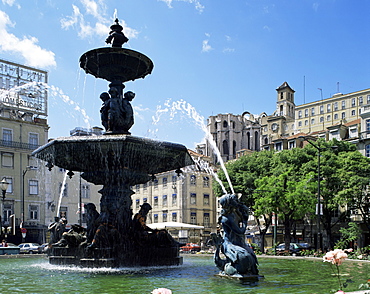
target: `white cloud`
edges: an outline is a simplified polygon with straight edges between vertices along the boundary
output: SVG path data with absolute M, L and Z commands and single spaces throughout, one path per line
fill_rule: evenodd
M 235 49 L 234 48 L 230 48 L 228 47 L 223 49 L 223 53 L 231 53 L 235 52 Z
M 319 7 L 319 3 L 318 2 L 314 2 L 316 3 L 313 3 L 313 8 L 315 12 L 317 12 Z
M 202 45 L 202 52 L 208 52 L 212 50 L 213 49 L 209 44 L 209 40 L 207 39 L 205 40 L 203 40 Z
M 19 10 L 21 7 L 20 5 L 15 3 L 16 0 L 2 0 L 2 3 L 5 5 L 13 6 L 14 4 Z
M 100 37 L 103 36 L 107 36 L 110 30 L 110 26 L 113 22 L 112 18 L 106 16 L 106 10 L 107 8 L 103 0 L 80 0 L 81 9 L 76 5 L 72 5 L 73 10 L 72 15 L 66 17 L 61 20 L 61 27 L 66 30 L 70 29 L 74 29 L 78 31 L 78 36 L 82 39 L 90 38 L 96 36 Z M 137 30 L 128 27 L 124 20 L 120 20 L 120 24 L 123 28 L 123 33 L 129 38 L 136 38 L 138 34 Z M 82 9 L 84 13 L 81 12 Z
M 12 34 L 7 31 L 8 26 L 14 27 L 12 26 L 16 25 L 12 23 L 8 15 L 4 12 L 0 10 L 0 51 L 12 53 L 19 54 L 25 59 L 25 64 L 36 67 L 45 67 L 56 66 L 55 55 L 53 52 L 42 48 L 38 45 L 38 39 L 34 37 L 30 36 L 27 37 L 25 36 L 21 39 Z
M 268 31 L 269 33 L 271 30 L 271 28 L 267 25 L 266 24 L 263 28 L 263 29 Z
M 172 6 L 172 2 L 175 1 L 179 1 L 186 2 L 192 4 L 194 4 L 196 9 L 197 10 L 201 13 L 202 13 L 205 7 L 201 4 L 199 0 L 158 0 L 156 1 L 161 1 L 166 3 L 169 8 L 173 8 Z

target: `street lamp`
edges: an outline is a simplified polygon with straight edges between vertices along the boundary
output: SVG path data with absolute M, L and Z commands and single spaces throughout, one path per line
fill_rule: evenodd
M 299 139 L 306 141 L 318 150 L 318 180 L 317 201 L 317 231 L 318 229 L 317 235 L 316 250 L 321 249 L 322 251 L 322 244 L 321 225 L 321 169 L 320 171 L 321 166 L 320 165 L 321 151 L 329 148 L 321 148 L 319 144 L 315 144 L 308 138 L 304 136 L 300 136 Z M 336 146 L 332 146 L 331 149 L 335 149 L 338 147 Z
M 34 166 L 27 166 L 25 170 L 23 170 L 22 179 L 22 215 L 21 220 L 23 225 L 25 218 L 24 219 L 25 212 L 25 180 L 24 180 L 26 173 L 30 170 L 37 170 L 38 168 Z
M 3 215 L 4 209 L 4 204 L 6 192 L 9 184 L 6 180 L 5 176 L 0 183 L 0 188 L 2 191 L 2 211 L 1 215 Z M 2 232 L 2 227 L 3 223 L 2 220 L 2 216 L 0 216 L 1 224 L 0 222 L 1 234 Z

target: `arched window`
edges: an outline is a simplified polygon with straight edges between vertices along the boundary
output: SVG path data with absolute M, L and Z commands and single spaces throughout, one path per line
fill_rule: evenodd
M 247 149 L 251 149 L 250 144 L 250 132 L 247 132 Z
M 217 130 L 217 122 L 214 123 L 215 130 Z
M 229 153 L 229 149 L 227 140 L 224 140 L 223 143 L 223 153 L 224 155 L 228 155 Z
M 236 142 L 234 139 L 233 144 L 233 154 L 235 157 L 236 153 Z
M 226 120 L 223 122 L 223 127 L 226 128 L 228 127 L 228 124 Z
M 258 151 L 259 149 L 259 135 L 257 131 L 256 130 L 254 135 L 255 139 L 255 150 Z

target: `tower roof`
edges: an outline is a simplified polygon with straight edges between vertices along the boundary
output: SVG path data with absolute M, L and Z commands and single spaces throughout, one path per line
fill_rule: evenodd
M 292 89 L 286 81 L 282 84 L 282 85 L 277 88 L 276 91 L 278 91 L 282 90 L 286 88 L 288 88 L 293 92 L 294 92 L 296 91 Z

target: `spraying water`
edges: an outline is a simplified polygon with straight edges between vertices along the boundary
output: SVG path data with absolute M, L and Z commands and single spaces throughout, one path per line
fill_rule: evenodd
M 221 156 L 220 152 L 215 142 L 212 137 L 211 133 L 209 132 L 205 123 L 204 117 L 200 115 L 192 105 L 183 100 L 177 101 L 172 101 L 169 98 L 164 104 L 167 108 L 162 108 L 161 106 L 157 106 L 156 114 L 152 117 L 153 125 L 158 123 L 162 115 L 166 114 L 170 114 L 170 119 L 173 119 L 178 112 L 186 114 L 189 118 L 193 119 L 195 123 L 205 134 L 205 138 L 209 143 L 211 147 L 215 153 L 223 171 L 224 171 L 227 180 L 231 190 L 232 194 L 234 194 L 234 189 Z M 226 193 L 226 190 L 218 177 L 215 177 L 216 181 L 220 184 L 224 192 Z M 214 171 L 212 175 L 215 175 Z
M 61 188 L 59 198 L 57 207 L 57 211 L 56 215 L 59 216 L 60 214 L 60 209 L 63 195 L 66 188 L 67 171 L 65 171 L 65 172 Z
M 82 115 L 84 123 L 90 128 L 90 122 L 91 120 L 84 109 L 79 106 L 79 104 L 74 101 L 59 88 L 58 87 L 41 82 L 30 82 L 20 86 L 16 86 L 8 90 L 4 89 L 0 89 L 0 102 L 5 100 L 10 96 L 14 96 L 15 93 L 20 93 L 24 91 L 30 90 L 34 90 L 36 89 L 42 92 L 46 90 L 48 91 L 49 96 L 53 97 L 57 97 L 61 98 L 63 102 L 73 107 L 75 111 L 79 112 Z

